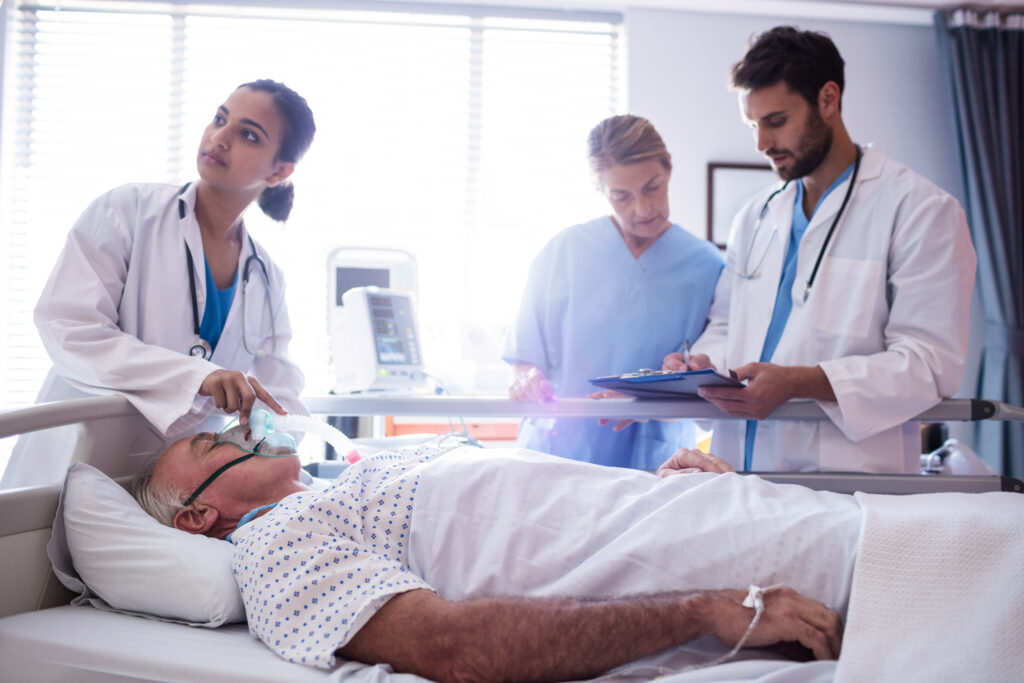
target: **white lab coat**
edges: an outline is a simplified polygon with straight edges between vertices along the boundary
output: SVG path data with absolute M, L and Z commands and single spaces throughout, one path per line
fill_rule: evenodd
M 848 180 L 831 192 L 816 212 L 799 245 L 792 311 L 771 362 L 781 365 L 820 365 L 834 389 L 837 401 L 818 401 L 830 420 L 814 421 L 769 420 L 758 423 L 752 470 L 919 472 L 920 439 L 918 424 L 906 421 L 959 390 L 967 351 L 970 303 L 977 262 L 963 211 L 953 197 L 870 146 L 865 149 L 853 194 L 837 227 L 806 302 L 803 293 L 823 241 L 846 192 Z M 796 187 L 793 183 L 772 200 L 756 237 L 755 224 L 770 190 L 756 197 L 737 214 L 729 239 L 726 266 L 718 285 L 708 326 L 692 351 L 707 354 L 717 369 L 732 369 L 759 359 L 775 302 L 789 240 Z M 745 421 L 729 420 L 714 423 L 712 451 L 739 468 L 743 465 Z M 737 273 L 753 271 L 764 253 L 759 278 L 745 279 Z
M 238 284 L 217 348 L 209 361 L 187 355 L 195 336 L 185 248 L 186 241 L 194 258 L 197 302 L 201 319 L 207 295 L 202 239 L 194 212 L 196 187 L 194 182 L 180 195 L 187 207 L 184 218 L 179 215 L 179 187 L 165 184 L 132 184 L 119 187 L 97 198 L 76 221 L 35 309 L 35 321 L 44 346 L 54 363 L 37 398 L 37 402 L 113 394 L 124 395 L 168 442 L 194 431 L 215 409 L 213 399 L 196 395 L 201 383 L 211 372 L 221 368 L 251 373 L 290 412 L 308 413 L 298 398 L 305 382 L 301 372 L 287 357 L 291 331 L 285 300 L 283 273 L 257 243 L 256 250 L 268 268 L 270 287 L 253 259 L 248 287 L 243 294 L 242 269 L 252 250 L 243 225 Z M 69 463 L 73 430 L 61 429 L 23 435 L 15 447 L 0 487 L 23 486 L 60 481 Z M 246 305 L 245 335 L 251 354 L 242 346 L 242 304 Z M 274 333 L 266 298 L 274 312 Z

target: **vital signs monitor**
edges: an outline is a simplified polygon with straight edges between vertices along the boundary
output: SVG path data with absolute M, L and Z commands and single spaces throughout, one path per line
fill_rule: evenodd
M 370 286 L 352 288 L 344 293 L 339 315 L 332 325 L 332 357 L 335 370 L 334 392 L 345 393 L 380 390 L 399 390 L 415 388 L 424 383 L 423 363 L 412 295 L 401 291 Z

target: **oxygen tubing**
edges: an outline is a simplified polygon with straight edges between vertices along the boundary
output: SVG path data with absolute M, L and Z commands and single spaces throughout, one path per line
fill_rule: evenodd
M 328 423 L 304 415 L 288 414 L 286 415 L 273 415 L 274 424 L 273 428 L 280 431 L 288 430 L 314 434 L 322 438 L 334 448 L 339 457 L 350 463 L 355 463 L 360 459 L 360 455 L 351 440 L 342 432 Z

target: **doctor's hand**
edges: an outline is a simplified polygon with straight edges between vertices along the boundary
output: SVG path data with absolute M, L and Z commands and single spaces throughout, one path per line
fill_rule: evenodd
M 553 385 L 538 367 L 516 363 L 516 376 L 509 388 L 509 397 L 514 400 L 542 403 L 549 401 L 554 397 Z
M 837 659 L 840 653 L 843 630 L 842 620 L 836 612 L 788 587 L 779 587 L 764 592 L 764 612 L 745 645 L 751 647 L 761 647 L 784 643 L 799 643 L 813 652 L 816 659 Z M 735 645 L 746 631 L 755 612 L 754 608 L 742 606 L 742 602 L 747 596 L 747 591 L 725 590 L 706 593 L 711 602 L 709 611 L 710 631 L 729 647 Z
M 708 369 L 713 367 L 708 356 L 704 354 L 695 354 L 691 355 L 689 365 L 687 365 L 684 353 L 673 352 L 669 354 L 663 359 L 662 370 L 675 372 L 680 371 Z
M 199 395 L 213 397 L 217 407 L 227 413 L 239 412 L 239 423 L 243 425 L 248 424 L 250 413 L 257 398 L 279 414 L 286 414 L 286 411 L 262 385 L 253 377 L 241 372 L 221 369 L 210 373 L 203 381 L 198 391 Z
M 700 387 L 698 394 L 731 416 L 759 420 L 765 419 L 781 405 L 792 398 L 810 398 L 820 400 L 835 400 L 835 395 L 824 371 L 818 366 L 784 366 L 767 363 L 749 363 L 734 370 L 738 380 L 748 380 L 744 388 L 720 387 Z
M 735 472 L 734 467 L 727 462 L 713 455 L 704 453 L 699 450 L 682 448 L 677 451 L 655 471 L 658 476 L 663 478 L 684 473 L 709 472 L 718 473 Z

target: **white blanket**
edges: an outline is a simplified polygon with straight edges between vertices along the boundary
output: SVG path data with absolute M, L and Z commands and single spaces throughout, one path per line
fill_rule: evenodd
M 842 653 L 836 672 L 836 683 L 859 681 L 1021 681 L 1021 654 L 1024 647 L 1024 495 L 1003 493 L 971 494 L 947 493 L 896 497 L 856 494 L 863 509 L 862 541 L 856 563 Z
M 860 526 L 860 508 L 850 496 L 789 485 L 773 485 L 761 479 L 733 474 L 690 474 L 663 479 L 636 470 L 608 468 L 539 454 L 523 449 L 461 449 L 421 467 L 412 516 L 409 550 L 409 567 L 448 600 L 498 595 L 615 597 L 675 590 L 745 588 L 751 584 L 765 586 L 783 583 L 843 613 L 846 606 Z

